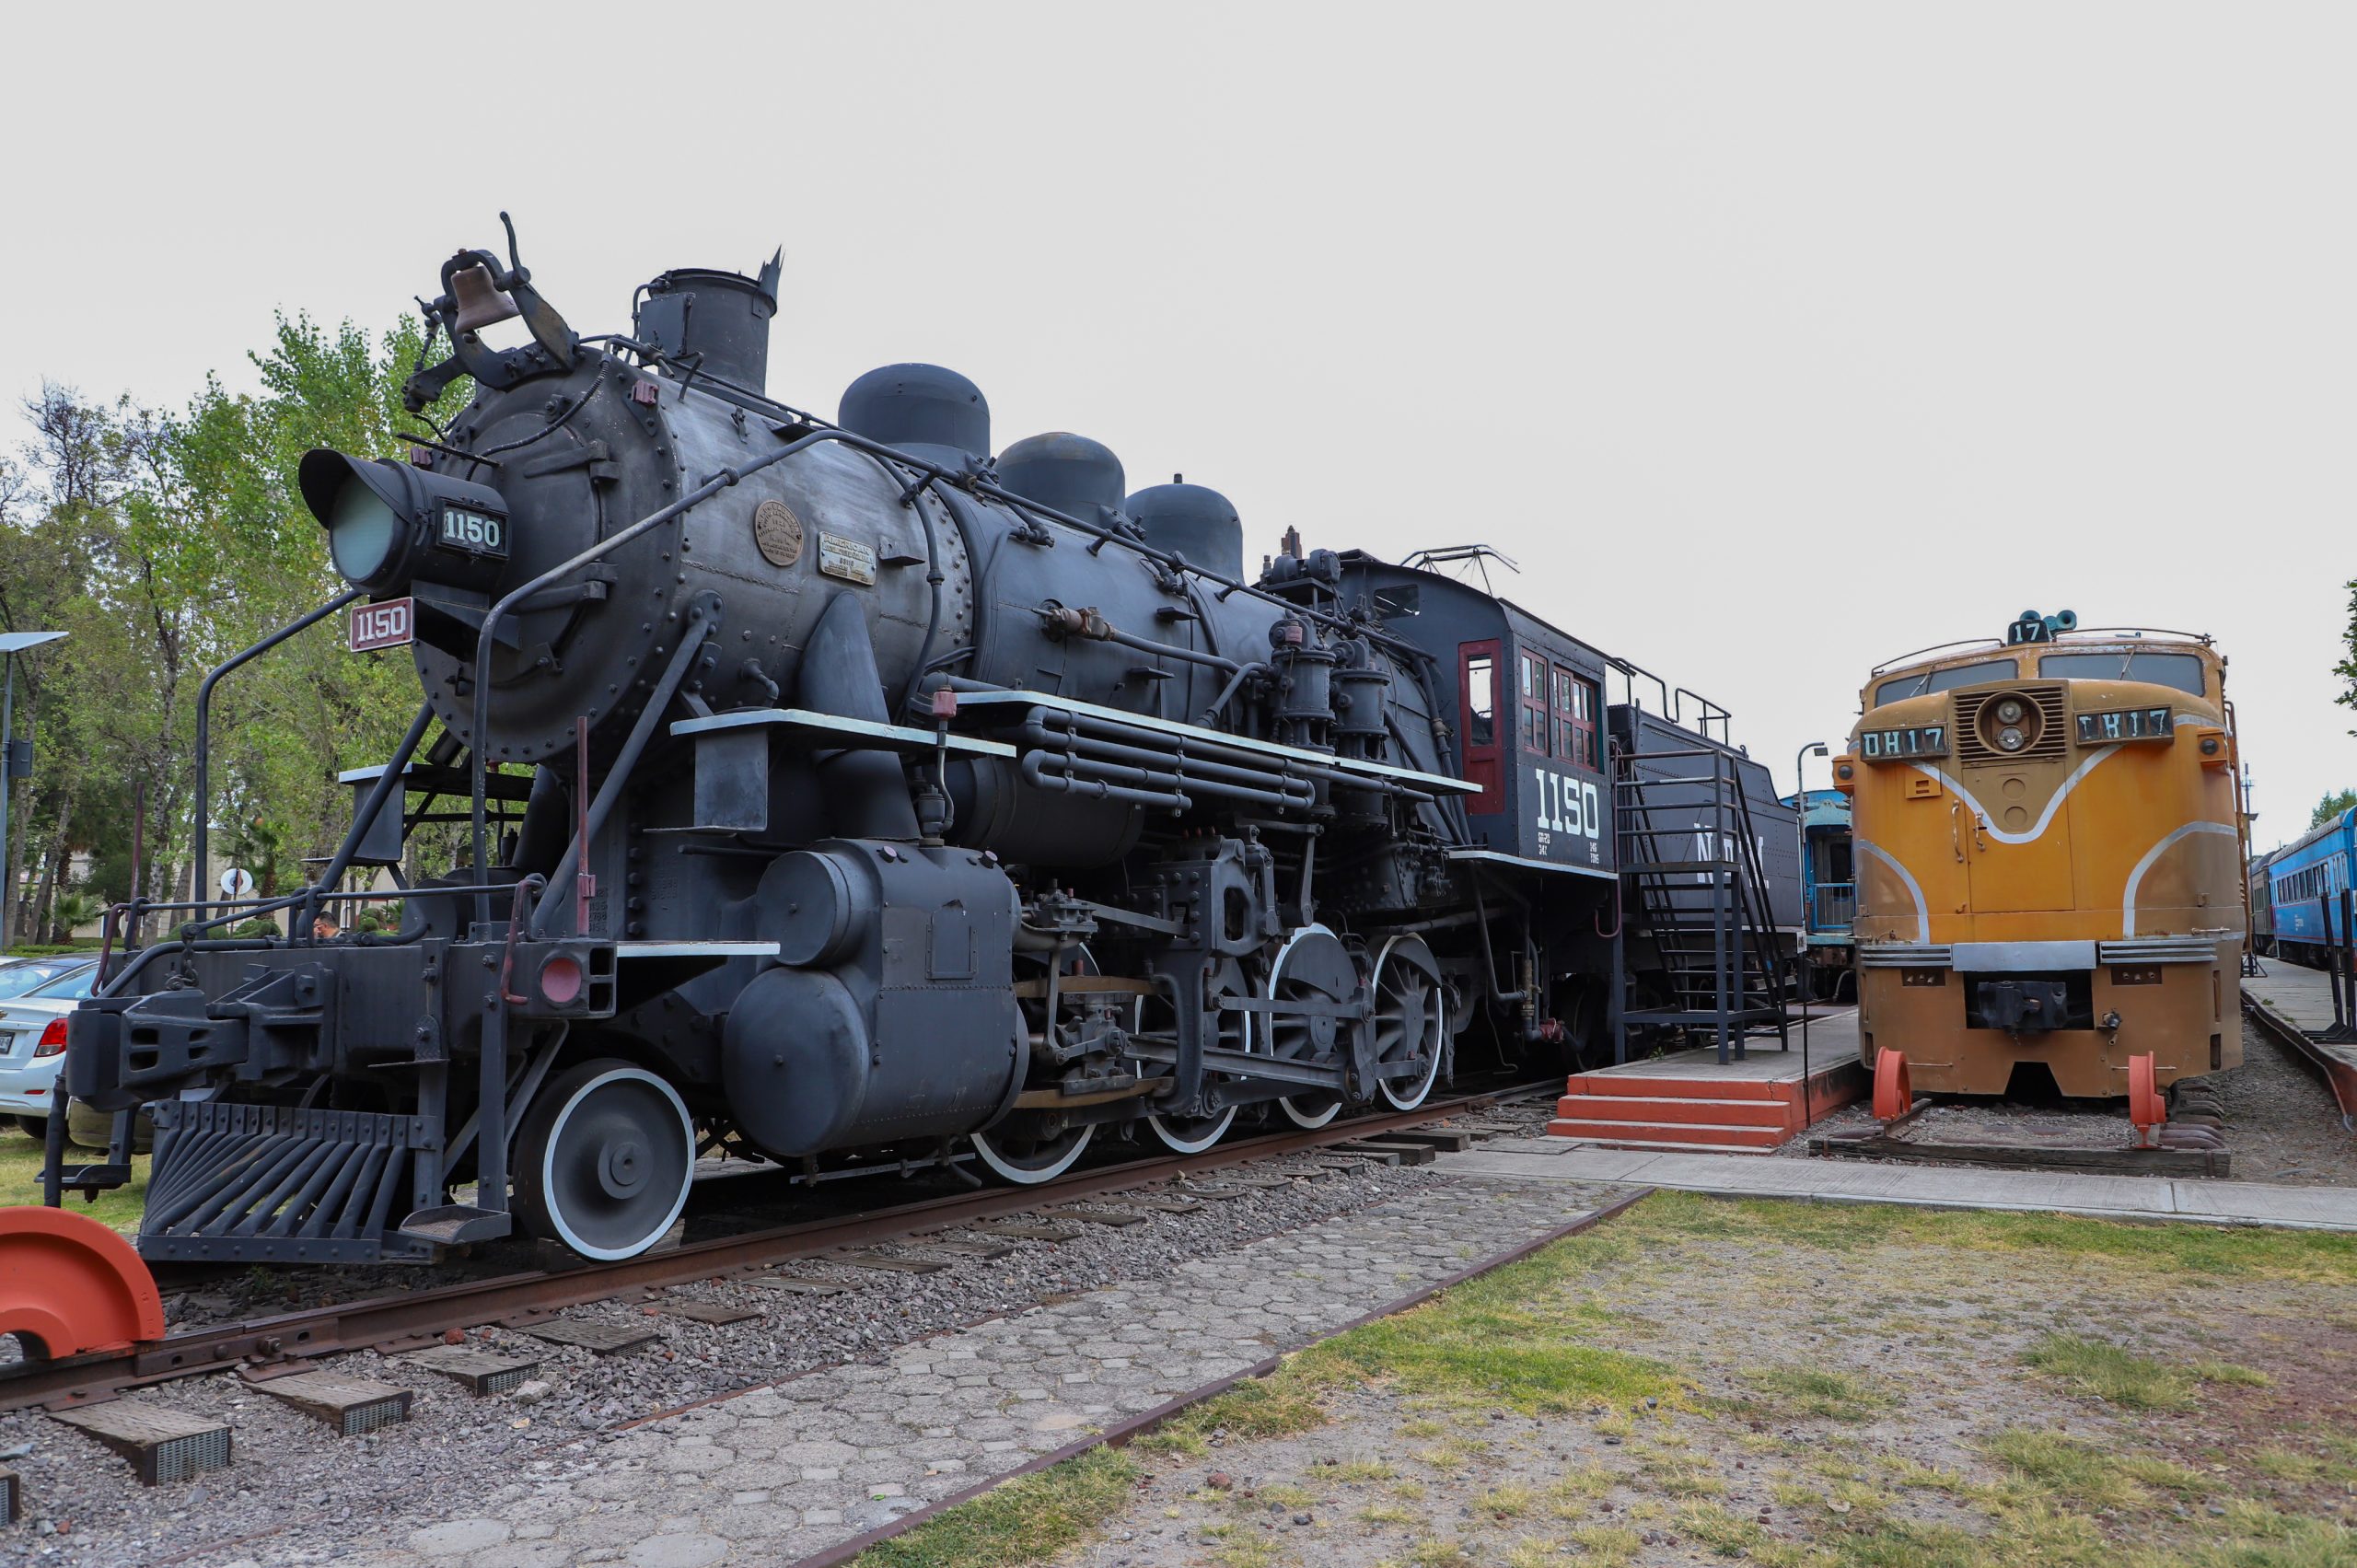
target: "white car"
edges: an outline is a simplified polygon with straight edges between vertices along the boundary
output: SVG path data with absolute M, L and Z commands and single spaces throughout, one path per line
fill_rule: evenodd
M 50 970 L 38 982 L 0 1003 L 0 1116 L 13 1117 L 22 1130 L 36 1137 L 43 1135 L 65 1049 L 67 1016 L 92 990 L 99 966 L 93 958 L 74 958 Z M 22 967 L 0 968 L 0 989 Z M 56 966 L 57 960 L 30 961 Z

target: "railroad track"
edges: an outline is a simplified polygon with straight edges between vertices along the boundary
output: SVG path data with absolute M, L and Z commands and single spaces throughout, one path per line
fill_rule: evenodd
M 235 1370 L 274 1372 L 354 1351 L 426 1345 L 448 1332 L 496 1322 L 518 1328 L 574 1307 L 695 1281 L 755 1272 L 797 1258 L 987 1220 L 1273 1158 L 1367 1141 L 1556 1090 L 1552 1076 L 1538 1083 L 1495 1086 L 1433 1101 L 1414 1110 L 1340 1120 L 1321 1129 L 1243 1137 L 1196 1156 L 1160 1155 L 1078 1171 L 1041 1185 L 984 1189 L 691 1243 L 619 1261 L 504 1274 L 419 1291 L 390 1294 L 254 1319 L 210 1325 L 122 1350 L 57 1360 L 20 1362 L 0 1373 L 0 1412 L 41 1406 L 55 1412 L 108 1400 L 128 1391 L 188 1377 Z

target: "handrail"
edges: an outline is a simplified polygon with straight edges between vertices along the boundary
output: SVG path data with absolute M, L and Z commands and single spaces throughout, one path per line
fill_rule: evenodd
M 211 701 L 217 684 L 228 674 L 312 625 L 365 597 L 367 590 L 354 587 L 266 636 L 212 670 L 201 683 L 196 704 L 195 733 L 195 795 L 194 865 L 201 898 L 209 891 L 209 731 Z
M 2081 627 L 2037 643 L 2008 643 L 1997 637 L 1961 639 L 1928 646 L 1893 657 L 1873 667 L 1868 672 L 1869 679 L 1928 656 L 1956 656 L 1967 651 L 2003 651 L 2009 648 L 2044 649 L 2068 644 L 2082 645 L 2128 637 L 2159 637 L 2181 639 L 2207 648 L 2215 645 L 2213 635 L 2171 629 L 2128 627 L 2095 628 Z

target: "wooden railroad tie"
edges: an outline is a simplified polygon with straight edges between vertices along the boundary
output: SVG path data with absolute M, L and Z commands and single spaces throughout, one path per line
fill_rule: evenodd
M 477 1395 L 494 1395 L 508 1392 L 536 1373 L 540 1364 L 536 1358 L 517 1356 L 464 1346 L 436 1344 L 402 1355 L 403 1362 L 453 1379 Z
M 1076 1238 L 1084 1233 L 1077 1225 L 1031 1221 L 1008 1221 L 979 1225 L 973 1228 L 986 1235 L 1048 1242 L 1066 1242 Z
M 1109 1207 L 1151 1213 L 1176 1214 L 1190 1213 L 1202 1208 L 1202 1202 L 1190 1195 L 1124 1194 L 1106 1201 Z
M 406 1421 L 414 1397 L 410 1388 L 373 1379 L 321 1370 L 294 1374 L 257 1385 L 266 1393 L 327 1423 L 343 1437 L 361 1435 Z
M 1437 1151 L 1429 1145 L 1416 1143 L 1370 1140 L 1356 1140 L 1336 1146 L 1345 1153 L 1362 1155 L 1391 1165 L 1418 1166 L 1432 1163 L 1437 1156 Z
M 2225 1179 L 2231 1172 L 2231 1152 L 2221 1149 L 2180 1148 L 2105 1148 L 1934 1142 L 1870 1135 L 1863 1137 L 1831 1136 L 1813 1138 L 1808 1145 L 1811 1155 L 1977 1165 L 2004 1167 Z
M 1462 1152 L 1471 1147 L 1477 1141 L 1476 1135 L 1469 1132 L 1452 1130 L 1405 1129 L 1380 1134 L 1382 1141 L 1388 1143 L 1422 1144 L 1442 1152 Z
M 520 1331 L 549 1343 L 585 1349 L 599 1356 L 641 1347 L 660 1339 L 659 1330 L 641 1325 L 621 1324 L 558 1318 L 540 1322 L 514 1324 Z
M 819 1260 L 829 1263 L 881 1272 L 923 1274 L 938 1272 L 950 1266 L 947 1260 L 887 1254 L 869 1251 L 851 1250 L 824 1255 Z
M 87 1408 L 54 1411 L 53 1419 L 80 1430 L 130 1459 L 141 1482 L 149 1486 L 189 1480 L 199 1474 L 227 1468 L 231 1455 L 231 1429 L 226 1422 L 173 1408 L 124 1400 Z
M 919 1244 L 933 1251 L 950 1254 L 958 1257 L 987 1260 L 1005 1256 L 1016 1250 L 1012 1241 L 1003 1240 L 928 1237 L 918 1238 Z

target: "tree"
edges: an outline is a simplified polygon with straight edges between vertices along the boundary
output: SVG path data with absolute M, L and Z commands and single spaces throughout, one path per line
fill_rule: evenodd
M 194 700 L 203 674 L 272 630 L 341 592 L 318 525 L 299 500 L 295 471 L 305 450 L 325 444 L 359 456 L 394 456 L 420 423 L 401 411 L 399 388 L 417 359 L 422 332 L 408 318 L 378 335 L 347 322 L 330 332 L 304 316 L 278 319 L 269 347 L 250 356 L 261 391 L 233 394 L 213 377 L 180 413 L 160 415 L 125 397 L 110 405 L 52 383 L 25 406 L 33 434 L 17 464 L 0 461 L 0 629 L 64 628 L 73 635 L 18 673 L 17 724 L 38 736 L 40 774 L 17 797 L 3 896 L 22 896 L 16 927 L 29 933 L 55 923 L 75 855 L 89 857 L 85 886 L 108 898 L 187 899 L 194 890 L 193 829 L 197 810 L 217 824 L 220 850 L 259 855 L 262 891 L 280 890 L 278 867 L 298 881 L 304 857 L 328 854 L 343 833 L 350 801 L 335 772 L 388 754 L 421 697 L 406 654 L 348 655 L 329 623 L 263 656 L 220 686 L 214 709 L 211 800 L 194 798 Z M 459 383 L 429 413 L 447 420 L 471 389 Z
M 2319 827 L 2353 807 L 2357 807 L 2357 789 L 2345 789 L 2337 793 L 2325 796 L 2312 813 L 2310 828 Z
M 2350 595 L 2348 623 L 2343 634 L 2344 656 L 2333 668 L 2342 684 L 2342 689 L 2335 698 L 2337 703 L 2357 709 L 2357 579 L 2345 584 Z

